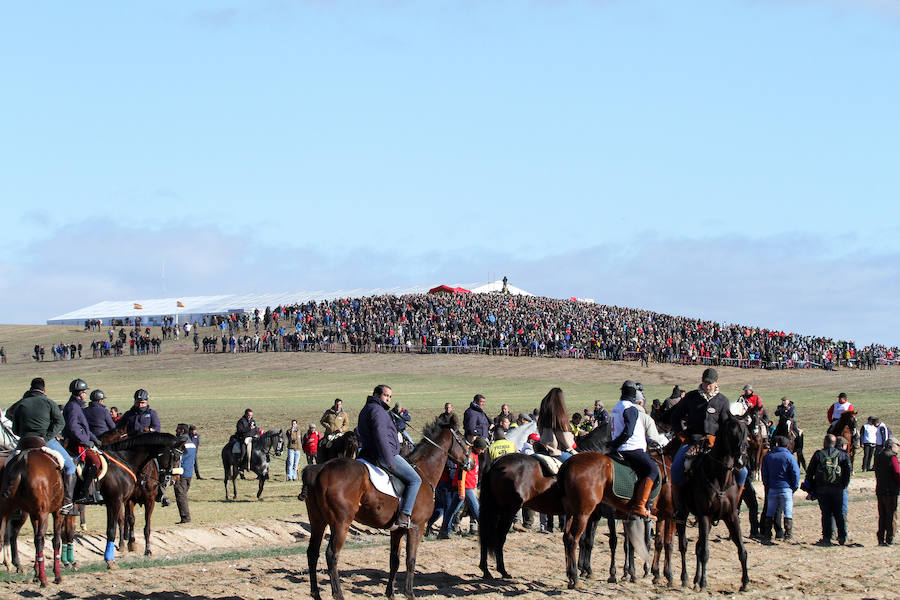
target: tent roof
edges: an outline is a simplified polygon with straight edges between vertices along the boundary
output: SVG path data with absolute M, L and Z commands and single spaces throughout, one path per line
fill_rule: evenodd
M 443 284 L 433 288 L 429 290 L 428 294 L 443 293 L 471 293 L 470 290 L 466 289 L 462 287 L 454 287 Z

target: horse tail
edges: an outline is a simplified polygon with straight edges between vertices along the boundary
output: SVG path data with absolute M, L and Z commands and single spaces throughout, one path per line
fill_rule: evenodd
M 306 500 L 312 488 L 314 488 L 317 477 L 323 465 L 321 464 L 305 466 L 301 473 L 301 480 L 302 484 L 300 493 L 298 495 L 298 500 L 302 502 Z
M 646 563 L 650 563 L 651 557 L 647 545 L 645 535 L 645 523 L 644 519 L 636 518 L 623 521 L 625 535 L 627 540 L 631 545 L 636 555 L 642 559 Z
M 479 507 L 479 541 L 482 551 L 490 554 L 496 560 L 499 554 L 500 546 L 500 520 L 496 494 L 491 489 L 491 476 L 485 472 L 482 483 L 482 488 L 490 492 L 481 495 Z

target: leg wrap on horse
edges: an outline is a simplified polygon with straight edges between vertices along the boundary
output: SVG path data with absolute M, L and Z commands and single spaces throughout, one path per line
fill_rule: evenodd
M 104 554 L 104 560 L 109 561 L 115 561 L 115 544 L 111 541 L 107 541 L 106 548 Z

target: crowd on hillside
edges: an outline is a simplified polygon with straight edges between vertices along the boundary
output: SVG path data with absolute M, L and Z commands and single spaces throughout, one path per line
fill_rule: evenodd
M 651 311 L 541 297 L 498 294 L 386 295 L 301 303 L 226 315 L 208 315 L 195 322 L 176 325 L 170 316 L 163 323 L 161 338 L 150 338 L 150 327 L 118 327 L 118 342 L 114 326 L 108 329 L 108 342 L 100 341 L 91 356 L 158 352 L 161 340 L 192 339 L 195 352 L 269 352 L 294 351 L 468 353 L 596 359 L 773 368 L 833 368 L 840 365 L 868 369 L 900 360 L 900 349 L 876 344 L 857 349 L 855 342 L 663 314 Z M 100 330 L 98 321 L 85 321 L 85 329 Z M 74 357 L 70 344 L 63 357 Z

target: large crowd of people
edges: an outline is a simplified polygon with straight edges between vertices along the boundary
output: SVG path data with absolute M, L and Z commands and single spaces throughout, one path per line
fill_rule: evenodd
M 108 325 L 107 340 L 97 340 L 91 347 L 90 357 L 158 353 L 164 340 L 192 342 L 194 351 L 207 353 L 286 352 L 359 352 L 505 355 L 636 361 L 755 368 L 812 368 L 833 369 L 839 366 L 868 369 L 900 363 L 900 349 L 877 344 L 859 347 L 852 341 L 712 321 L 568 299 L 489 293 L 383 295 L 291 304 L 239 313 L 207 315 L 192 322 L 178 324 L 173 317 L 165 317 L 158 337 L 138 320 Z M 54 358 L 68 359 L 83 356 L 75 344 L 61 344 Z M 100 320 L 85 321 L 85 330 L 101 331 Z M 44 360 L 41 346 L 35 346 L 34 360 Z

